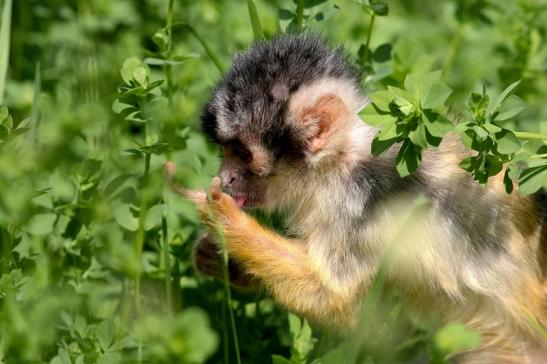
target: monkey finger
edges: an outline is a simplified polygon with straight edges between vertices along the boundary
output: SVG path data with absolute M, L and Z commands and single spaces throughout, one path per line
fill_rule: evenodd
M 214 201 L 219 200 L 222 196 L 221 185 L 221 181 L 219 177 L 218 176 L 214 176 L 211 183 L 211 196 Z
M 175 163 L 171 161 L 167 161 L 164 165 L 164 168 L 167 179 L 170 180 L 174 177 L 176 171 L 176 167 Z
M 200 208 L 207 205 L 207 193 L 203 190 L 191 190 L 185 189 L 184 192 L 183 196 L 189 199 L 193 202 Z

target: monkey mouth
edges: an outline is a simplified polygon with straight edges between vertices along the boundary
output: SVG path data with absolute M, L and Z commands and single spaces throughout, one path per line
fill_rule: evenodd
M 246 197 L 237 197 L 235 198 L 236 204 L 239 206 L 237 207 L 243 208 L 241 207 L 245 206 L 245 204 L 247 201 Z
M 234 199 L 236 203 L 239 208 L 248 207 L 254 207 L 258 204 L 259 200 L 255 198 L 250 194 L 246 194 L 238 193 L 236 194 L 231 194 L 232 198 Z

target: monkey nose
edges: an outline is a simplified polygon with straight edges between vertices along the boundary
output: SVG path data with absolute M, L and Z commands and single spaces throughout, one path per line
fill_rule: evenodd
M 223 173 L 225 174 L 221 174 L 221 179 L 223 187 L 232 187 L 234 183 L 235 183 L 237 179 L 237 175 L 234 173 Z

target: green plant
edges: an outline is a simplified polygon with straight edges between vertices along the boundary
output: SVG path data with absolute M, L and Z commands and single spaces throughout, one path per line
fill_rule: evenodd
M 482 184 L 505 168 L 505 181 L 519 181 L 518 193 L 532 194 L 547 185 L 547 107 L 545 103 L 547 51 L 547 12 L 542 1 L 407 1 L 403 2 L 310 0 L 277 1 L 166 1 L 148 0 L 20 1 L 2 0 L 0 32 L 0 170 L 0 363 L 195 363 L 262 362 L 270 358 L 279 363 L 325 363 L 341 357 L 373 364 L 418 361 L 446 362 L 448 355 L 476 344 L 476 335 L 455 324 L 440 329 L 435 321 L 414 317 L 398 292 L 388 292 L 379 274 L 365 302 L 363 335 L 346 340 L 330 334 L 283 310 L 263 295 L 227 290 L 227 284 L 195 275 L 191 267 L 191 246 L 202 230 L 194 207 L 171 192 L 164 182 L 163 164 L 170 160 L 178 166 L 175 179 L 184 186 L 204 189 L 218 169 L 218 151 L 208 144 L 197 128 L 197 118 L 211 87 L 229 63 L 230 56 L 257 38 L 270 38 L 278 32 L 319 31 L 332 40 L 343 43 L 361 70 L 372 102 L 362 111 L 363 120 L 381 129 L 373 145 L 376 155 L 399 146 L 397 169 L 404 176 L 418 168 L 422 151 L 437 147 L 447 132 L 456 133 L 474 154 L 461 163 Z

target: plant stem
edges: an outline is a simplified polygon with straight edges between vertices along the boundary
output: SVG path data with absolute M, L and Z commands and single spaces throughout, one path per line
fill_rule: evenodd
M 229 364 L 229 356 L 228 337 L 228 328 L 227 315 L 226 313 L 227 309 L 227 305 L 223 303 L 222 308 L 223 330 L 223 346 L 224 362 L 225 364 Z M 225 299 L 227 300 L 226 296 Z
M 298 3 L 296 14 L 296 30 L 297 32 L 301 32 L 303 29 L 303 20 L 304 4 L 305 0 L 299 0 Z
M 149 176 L 151 153 L 146 153 L 145 158 L 145 169 L 144 169 L 142 193 L 139 218 L 137 231 L 135 235 L 135 255 L 139 262 L 139 266 L 135 278 L 135 310 L 137 315 L 139 315 L 141 310 L 140 283 L 140 260 L 143 248 L 145 231 L 144 230 L 144 224 L 146 216 L 147 208 L 146 193 L 146 188 Z
M 544 154 L 539 154 L 530 156 L 529 159 L 536 159 L 547 158 L 547 153 L 542 153 Z
M 371 16 L 371 18 L 369 28 L 367 33 L 367 37 L 365 45 L 365 53 L 363 59 L 363 63 L 366 64 L 368 60 L 369 56 L 369 49 L 371 38 L 373 28 L 374 24 L 375 16 L 374 12 Z
M 168 38 L 168 47 L 166 53 L 166 59 L 170 61 L 172 53 L 172 24 L 173 16 L 174 0 L 169 0 L 168 10 L 167 15 L 166 26 Z M 173 105 L 173 88 L 172 71 L 172 67 L 169 63 L 164 65 L 164 70 L 167 83 L 167 88 L 168 104 L 171 109 Z
M 172 298 L 171 281 L 171 273 L 170 260 L 169 247 L 168 236 L 167 221 L 164 213 L 162 213 L 161 223 L 162 229 L 162 248 L 164 264 L 165 283 L 166 297 L 168 312 L 171 313 L 173 312 Z
M 4 93 L 7 79 L 7 74 L 9 61 L 10 47 L 11 19 L 12 17 L 12 0 L 5 0 L 1 16 L 0 29 L 0 104 L 4 103 L 3 102 Z
M 547 134 L 538 133 L 528 132 L 521 132 L 515 131 L 514 133 L 517 138 L 524 139 L 546 140 L 547 140 Z
M 226 242 L 224 236 L 222 229 L 217 225 L 215 225 L 215 231 L 219 241 L 218 241 L 220 246 L 222 250 L 222 256 L 223 262 L 222 266 L 224 287 L 225 291 L 226 303 L 227 306 L 231 324 L 232 334 L 234 342 L 234 347 L 236 354 L 237 363 L 241 364 L 240 352 L 239 347 L 238 338 L 234 315 L 232 305 L 232 299 L 230 286 L 229 282 L 229 278 L 228 265 L 229 260 Z M 210 218 L 213 219 L 210 210 L 209 212 Z
M 31 112 L 31 123 L 33 130 L 34 137 L 34 141 L 37 145 L 40 144 L 40 140 L 38 131 L 39 127 L 40 119 L 40 103 L 41 85 L 41 81 L 40 60 L 36 64 L 35 70 L 34 83 L 33 100 Z
M 464 23 L 459 23 L 454 33 L 450 42 L 450 46 L 443 62 L 442 73 L 442 77 L 445 82 L 448 78 L 454 62 L 456 56 L 459 50 L 462 38 L 463 33 Z
M 173 307 L 171 283 L 171 273 L 169 247 L 168 232 L 167 221 L 164 213 L 162 212 L 161 222 L 162 236 L 162 252 L 164 268 L 165 282 L 165 292 L 167 304 L 167 308 L 170 315 L 173 311 Z M 172 58 L 172 36 L 174 0 L 169 0 L 166 23 L 166 29 L 168 37 L 168 44 L 165 57 L 169 62 Z M 172 66 L 169 64 L 164 64 L 164 71 L 167 84 L 167 95 L 169 108 L 172 109 L 174 103 L 173 96 L 173 89 Z M 167 152 L 166 158 L 168 162 L 171 156 Z M 160 202 L 163 206 L 164 202 L 163 197 Z
M 247 5 L 250 18 L 253 31 L 253 34 L 255 39 L 259 39 L 263 38 L 263 33 L 260 21 L 256 7 L 255 2 L 255 0 L 247 0 Z
M 204 40 L 191 25 L 187 24 L 182 25 L 192 34 L 205 50 L 208 56 L 214 64 L 220 73 L 224 73 L 224 68 L 222 64 L 218 58 L 213 51 Z
M 228 307 L 228 311 L 230 319 L 234 344 L 236 355 L 237 363 L 241 364 L 240 352 L 239 347 L 237 331 L 235 323 L 235 319 L 232 306 L 232 302 L 231 289 L 229 283 L 229 275 L 227 267 L 228 265 L 228 257 L 227 250 L 224 244 L 223 251 L 223 258 L 224 262 L 223 266 L 224 286 L 226 294 L 227 299 L 226 304 Z

